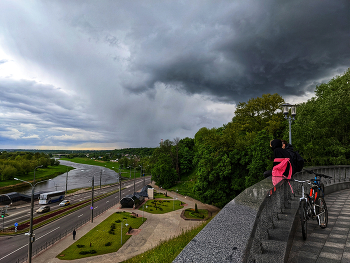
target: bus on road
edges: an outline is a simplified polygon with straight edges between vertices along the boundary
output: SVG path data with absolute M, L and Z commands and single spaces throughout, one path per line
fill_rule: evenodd
M 44 193 L 40 194 L 39 200 L 39 204 L 49 204 L 54 202 L 58 202 L 64 199 L 65 195 L 65 191 L 56 191 L 52 192 Z

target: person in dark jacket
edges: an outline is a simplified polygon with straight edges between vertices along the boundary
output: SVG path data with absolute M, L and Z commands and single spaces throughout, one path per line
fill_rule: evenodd
M 286 150 L 282 148 L 282 141 L 279 139 L 275 139 L 271 141 L 270 142 L 270 146 L 274 156 L 273 158 L 287 158 L 291 159 L 291 157 L 290 153 Z M 266 178 L 270 176 L 272 176 L 272 170 L 269 170 L 264 172 L 264 177 Z M 292 168 L 290 166 L 289 163 L 284 173 L 282 173 L 286 176 L 288 176 L 289 170 L 290 169 Z M 274 166 L 280 163 L 278 162 L 274 162 L 273 165 Z
M 75 228 L 73 231 L 73 240 L 75 240 L 76 232 Z

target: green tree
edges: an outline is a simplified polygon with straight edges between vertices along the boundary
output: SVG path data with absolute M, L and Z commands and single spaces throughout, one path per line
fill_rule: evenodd
M 12 166 L 6 166 L 2 169 L 1 174 L 1 180 L 9 180 L 14 178 L 17 174 L 17 169 Z
M 350 157 L 350 89 L 350 68 L 341 76 L 335 77 L 327 83 L 317 86 L 315 92 L 316 96 L 306 102 L 301 104 L 297 109 L 296 119 L 292 126 L 292 140 L 293 144 L 300 152 L 309 165 L 325 165 L 348 164 Z
M 240 102 L 237 107 L 233 121 L 237 129 L 248 133 L 253 132 L 258 132 L 262 130 L 266 130 L 275 137 L 279 137 L 282 135 L 281 131 L 283 131 L 285 127 L 284 117 L 282 111 L 278 112 L 284 102 L 283 98 L 277 94 L 263 94 L 262 97 L 254 98 L 251 99 L 247 102 Z

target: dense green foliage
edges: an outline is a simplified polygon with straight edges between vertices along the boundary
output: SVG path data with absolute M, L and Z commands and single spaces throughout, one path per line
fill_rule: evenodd
M 325 165 L 348 164 L 350 157 L 350 68 L 342 76 L 332 79 L 329 83 L 318 86 L 315 92 L 316 96 L 305 103 L 302 103 L 298 108 L 297 118 L 292 127 L 293 131 L 293 143 L 302 153 L 307 162 L 312 165 Z
M 195 181 L 187 184 L 192 192 L 188 194 L 204 202 L 217 205 L 221 207 L 231 200 L 243 190 L 261 180 L 263 172 L 272 168 L 272 152 L 269 146 L 269 141 L 275 138 L 288 140 L 288 122 L 283 116 L 281 105 L 285 102 L 279 94 L 265 94 L 260 97 L 251 99 L 247 102 L 239 103 L 232 121 L 218 128 L 202 128 L 196 133 L 194 138 L 176 139 L 172 142 L 167 140 L 155 150 L 150 163 L 153 179 L 157 184 L 167 188 L 176 189 L 174 185 L 195 168 Z M 317 86 L 315 94 L 317 96 L 298 106 L 296 119 L 292 124 L 292 136 L 294 149 L 298 151 L 305 159 L 305 166 L 320 165 L 350 164 L 350 153 L 350 69 L 342 75 L 333 79 L 328 83 Z M 185 185 L 181 181 L 178 185 Z
M 30 152 L 10 152 L 4 151 L 0 153 L 0 181 L 10 180 L 16 177 L 20 177 L 24 175 L 27 175 L 34 170 L 34 168 L 41 165 L 43 168 L 47 168 L 49 166 L 55 166 L 59 165 L 59 161 L 52 158 L 48 155 L 44 153 L 40 153 L 38 152 L 34 153 Z

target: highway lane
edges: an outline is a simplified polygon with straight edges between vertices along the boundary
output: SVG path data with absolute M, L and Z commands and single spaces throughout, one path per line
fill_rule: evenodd
M 8 216 L 5 217 L 4 224 L 4 228 L 13 227 L 15 222 L 19 223 L 30 219 L 30 203 L 19 208 L 8 210 Z M 79 194 L 73 194 L 67 195 L 65 199 L 69 200 L 73 204 L 87 199 L 91 197 L 91 191 L 89 191 Z M 100 189 L 99 186 L 95 185 L 95 197 L 102 194 L 119 189 L 119 183 L 118 185 L 110 186 Z M 48 204 L 51 211 L 55 210 L 59 208 L 59 202 L 57 202 L 52 204 Z M 35 212 L 41 205 L 39 205 L 37 199 L 34 203 L 34 218 L 39 215 Z M 3 223 L 1 219 L 1 228 Z M 133 180 L 132 183 L 133 186 Z
M 75 226 L 80 223 L 91 219 L 91 213 L 90 206 L 83 208 L 49 224 L 33 231 L 37 239 L 33 244 L 33 254 L 38 249 L 45 246 L 61 234 L 62 236 L 67 230 L 69 234 Z M 0 253 L 0 263 L 15 262 L 19 259 L 23 259 L 27 258 L 28 246 L 28 236 L 22 235 L 7 237 L 0 237 L 1 250 Z M 107 208 L 107 207 L 119 202 L 119 192 L 94 203 L 94 216 Z M 127 195 L 133 193 L 133 182 L 122 183 L 122 187 L 127 189 L 122 190 L 122 198 Z M 138 178 L 136 184 L 136 188 L 138 192 L 144 185 L 143 179 Z M 146 184 L 150 182 L 150 177 L 146 178 Z M 113 191 L 110 187 L 108 191 Z M 79 231 L 76 232 L 79 236 Z

